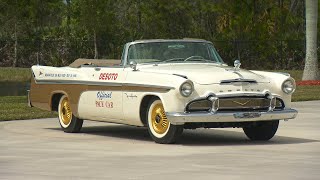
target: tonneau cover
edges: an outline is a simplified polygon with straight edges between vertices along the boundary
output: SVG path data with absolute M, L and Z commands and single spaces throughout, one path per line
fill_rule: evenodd
M 121 60 L 113 59 L 76 59 L 74 62 L 69 65 L 69 67 L 76 68 L 78 68 L 82 66 L 83 65 L 89 65 L 106 66 L 112 66 L 119 65 L 121 62 Z

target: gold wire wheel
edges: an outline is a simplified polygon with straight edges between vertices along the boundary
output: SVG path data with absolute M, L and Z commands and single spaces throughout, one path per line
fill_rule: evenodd
M 160 102 L 153 107 L 151 114 L 151 117 L 152 127 L 156 133 L 161 134 L 163 134 L 168 130 L 169 126 L 169 122 L 167 118 L 162 104 Z
M 72 119 L 72 113 L 68 98 L 66 97 L 65 96 L 61 102 L 60 109 L 60 114 L 61 122 L 66 126 L 68 126 L 70 123 Z

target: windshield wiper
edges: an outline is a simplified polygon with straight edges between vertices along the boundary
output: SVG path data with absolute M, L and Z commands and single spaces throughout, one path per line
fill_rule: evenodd
M 217 63 L 213 61 L 212 60 L 202 59 L 201 59 L 197 59 L 194 61 L 204 61 L 210 63 Z
M 173 59 L 168 59 L 160 62 L 158 63 L 163 63 L 175 61 L 181 61 L 185 62 L 189 61 L 187 62 L 198 61 L 202 61 L 210 63 L 217 63 L 217 62 L 210 60 L 201 58 L 195 59 L 197 58 L 193 58 L 189 60 L 188 58 L 187 60 L 184 58 L 171 58 Z
M 183 61 L 186 59 L 182 58 L 171 58 L 173 59 L 168 59 L 161 62 L 165 62 L 178 61 Z

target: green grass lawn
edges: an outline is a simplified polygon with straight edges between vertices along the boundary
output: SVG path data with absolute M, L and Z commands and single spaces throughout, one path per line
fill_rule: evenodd
M 31 69 L 29 68 L 16 68 L 0 67 L 0 82 L 30 82 L 31 76 Z
M 36 108 L 31 108 L 27 106 L 27 97 L 25 96 L 0 96 L 0 121 L 11 120 L 32 119 L 38 118 L 42 118 L 57 117 L 57 113 L 50 112 L 41 110 Z
M 292 97 L 292 101 L 305 101 L 316 100 L 320 100 L 320 86 L 297 86 L 297 88 L 295 92 L 294 92 Z

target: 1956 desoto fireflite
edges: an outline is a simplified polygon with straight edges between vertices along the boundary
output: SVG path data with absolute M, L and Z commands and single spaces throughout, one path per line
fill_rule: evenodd
M 208 128 L 218 128 L 235 127 L 242 128 L 249 139 L 254 140 L 269 140 L 274 136 L 278 128 L 279 120 L 294 119 L 298 112 L 291 108 L 291 96 L 296 87 L 294 79 L 288 74 L 271 72 L 255 71 L 240 69 L 240 62 L 236 60 L 233 67 L 227 66 L 219 55 L 211 42 L 203 40 L 189 39 L 180 40 L 141 40 L 127 43 L 124 47 L 121 60 L 104 60 L 78 59 L 67 67 L 32 66 L 32 73 L 31 88 L 28 95 L 29 105 L 46 110 L 58 112 L 61 128 L 66 132 L 80 132 L 84 120 L 93 120 L 125 124 L 137 126 L 146 126 L 152 139 L 158 143 L 174 143 L 182 133 L 183 129 Z

